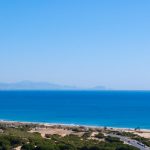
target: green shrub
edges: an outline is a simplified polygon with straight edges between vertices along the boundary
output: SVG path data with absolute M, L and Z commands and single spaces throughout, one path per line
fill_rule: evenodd
M 95 137 L 100 139 L 104 138 L 104 134 L 100 132 L 99 133 L 95 135 Z

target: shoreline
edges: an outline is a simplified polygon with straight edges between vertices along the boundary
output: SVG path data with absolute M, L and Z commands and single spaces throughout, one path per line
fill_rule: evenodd
M 116 128 L 108 127 L 108 128 L 100 126 L 77 125 L 73 124 L 50 123 L 36 122 L 15 121 L 1 120 L 0 120 L 0 134 L 4 137 L 5 137 L 7 132 L 8 141 L 10 136 L 14 135 L 13 136 L 20 139 L 20 137 L 23 139 L 27 139 L 27 143 L 23 144 L 20 143 L 20 144 L 12 148 L 15 150 L 20 150 L 25 147 L 24 146 L 28 145 L 29 147 L 30 143 L 29 141 L 30 137 L 35 143 L 33 141 L 33 147 L 37 147 L 39 145 L 35 144 L 38 143 L 39 139 L 42 141 L 52 140 L 55 144 L 62 140 L 63 144 L 67 136 L 67 143 L 65 144 L 68 144 L 68 138 L 75 144 L 76 144 L 76 140 L 79 144 L 83 144 L 81 141 L 93 143 L 93 145 L 98 144 L 102 147 L 104 146 L 99 143 L 104 142 L 110 146 L 110 147 L 114 146 L 112 141 L 114 140 L 118 142 L 124 147 L 125 145 L 128 149 L 129 146 L 135 147 L 139 149 L 145 150 L 149 149 L 149 143 L 145 142 L 149 142 L 150 136 L 150 130 L 146 132 L 143 128 L 143 132 L 139 131 L 139 132 L 129 128 Z M 143 137 L 144 141 L 140 142 L 142 137 Z M 45 142 L 44 145 L 47 144 L 47 146 L 50 145 Z M 74 142 L 74 138 L 75 136 L 75 142 Z M 38 140 L 37 142 L 37 138 L 38 136 Z
M 0 123 L 0 124 L 4 124 L 10 127 L 15 127 L 15 128 L 19 126 L 28 125 L 34 126 L 32 132 L 36 132 L 38 131 L 44 138 L 46 134 L 46 133 L 53 134 L 57 134 L 63 136 L 67 134 L 71 134 L 73 132 L 68 129 L 72 129 L 77 128 L 74 130 L 81 130 L 85 132 L 89 130 L 93 130 L 93 132 L 98 132 L 96 131 L 100 130 L 104 132 L 106 131 L 115 132 L 126 132 L 131 133 L 137 135 L 141 137 L 150 139 L 150 129 L 139 129 L 135 130 L 135 128 L 126 128 L 102 126 L 83 125 L 79 124 L 74 124 L 56 123 L 38 122 L 20 121 L 6 120 L 2 120 L 1 118 Z M 79 133 L 81 133 L 80 131 Z
M 58 123 L 42 122 L 22 121 L 17 120 L 19 121 L 13 120 L 6 120 L 0 119 L 0 123 L 9 123 L 7 124 L 12 123 L 16 124 L 14 123 L 27 124 L 41 125 L 48 126 L 60 126 L 58 125 L 62 126 L 75 127 L 81 127 L 90 128 L 97 129 L 95 128 L 100 129 L 106 128 L 112 130 L 113 128 L 113 130 L 132 131 L 137 131 L 146 132 L 150 132 L 150 129 L 145 128 L 141 128 L 137 130 L 134 129 L 136 128 L 124 127 L 118 127 L 108 126 L 92 125 L 76 124 L 59 123 Z

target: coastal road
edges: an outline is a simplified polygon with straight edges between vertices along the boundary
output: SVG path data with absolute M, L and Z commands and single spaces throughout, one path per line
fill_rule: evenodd
M 118 135 L 114 134 L 107 134 L 107 136 L 115 137 L 118 138 L 125 143 L 129 145 L 131 145 L 141 150 L 150 150 L 150 148 L 145 145 L 142 143 L 135 140 L 130 139 L 130 138 Z

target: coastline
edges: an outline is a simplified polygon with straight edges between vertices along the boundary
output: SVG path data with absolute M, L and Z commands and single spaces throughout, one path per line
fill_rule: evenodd
M 40 143 L 41 145 L 41 141 L 50 140 L 55 140 L 54 143 L 59 142 L 60 139 L 65 140 L 67 137 L 67 143 L 65 144 L 68 144 L 68 137 L 73 142 L 77 140 L 79 143 L 84 140 L 93 144 L 100 144 L 100 147 L 104 146 L 103 145 L 103 143 L 101 146 L 100 142 L 104 142 L 110 146 L 110 147 L 115 146 L 117 146 L 110 142 L 113 140 L 117 140 L 119 145 L 120 144 L 124 147 L 130 147 L 134 149 L 134 147 L 142 150 L 146 150 L 149 149 L 149 143 L 145 142 L 149 142 L 150 136 L 150 130 L 140 129 L 142 130 L 136 130 L 129 128 L 119 128 L 96 126 L 81 125 L 71 124 L 49 123 L 37 122 L 31 122 L 0 120 L 0 133 L 3 137 L 4 136 L 8 133 L 8 137 L 12 135 L 12 134 L 16 136 L 16 138 L 21 137 L 20 136 L 24 139 L 30 139 L 35 140 L 35 146 L 37 146 L 37 144 L 36 144 L 39 140 L 40 138 Z M 16 150 L 21 150 L 24 146 L 28 145 L 29 147 L 30 143 L 23 144 L 19 143 L 19 144 L 14 146 L 13 149 Z M 140 140 L 143 139 L 143 141 Z
M 113 130 L 111 129 L 118 131 L 116 130 L 123 131 L 134 131 L 149 132 L 150 134 L 150 129 L 141 128 L 136 130 L 134 129 L 136 128 L 122 127 L 117 127 L 107 126 L 91 125 L 78 124 L 74 124 L 58 123 L 43 122 L 39 122 L 25 121 L 21 121 L 17 120 L 19 121 L 10 120 L 6 120 L 0 119 L 0 123 L 6 123 L 11 124 L 11 123 L 15 124 L 19 123 L 20 124 L 30 124 L 37 125 L 52 126 L 59 126 L 74 127 L 83 127 L 87 128 L 100 129 L 106 128 L 110 130 Z

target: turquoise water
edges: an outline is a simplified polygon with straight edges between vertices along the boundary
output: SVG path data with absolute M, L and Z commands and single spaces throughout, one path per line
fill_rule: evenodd
M 25 121 L 41 122 L 58 123 L 71 124 L 94 125 L 104 126 L 121 127 L 131 127 L 133 128 L 138 127 L 150 129 L 150 92 L 138 91 L 131 92 L 127 91 L 0 91 L 0 119 L 4 120 Z

